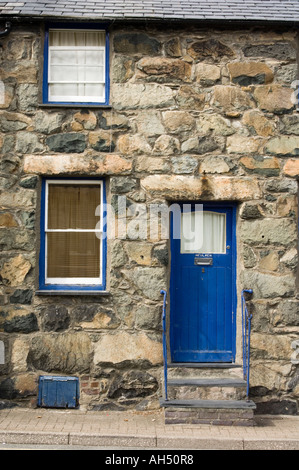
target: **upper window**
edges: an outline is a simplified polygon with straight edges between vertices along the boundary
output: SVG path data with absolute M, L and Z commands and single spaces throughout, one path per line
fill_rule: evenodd
M 53 27 L 46 30 L 45 47 L 44 80 L 43 97 L 45 103 L 58 103 L 65 104 L 69 103 L 88 104 L 108 104 L 108 61 L 107 34 L 105 30 L 95 29 L 83 29 L 57 28 Z
M 105 290 L 105 263 L 106 253 L 105 246 L 106 242 L 104 216 L 104 192 L 103 181 L 95 180 L 58 180 L 48 179 L 43 182 L 42 195 L 41 228 L 40 273 L 40 288 L 50 290 Z

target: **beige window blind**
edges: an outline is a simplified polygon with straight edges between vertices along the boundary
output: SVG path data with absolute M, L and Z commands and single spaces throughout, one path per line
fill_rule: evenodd
M 46 282 L 51 283 L 63 284 L 67 283 L 74 284 L 91 284 L 100 282 L 101 276 L 102 250 L 102 231 L 98 229 L 100 218 L 97 214 L 102 212 L 97 209 L 102 206 L 102 182 L 91 183 L 81 182 L 49 182 L 47 186 L 46 244 Z

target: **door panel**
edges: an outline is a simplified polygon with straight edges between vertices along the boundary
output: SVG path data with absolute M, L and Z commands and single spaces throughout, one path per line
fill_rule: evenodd
M 184 230 L 184 223 L 188 224 L 191 220 L 189 216 L 181 218 L 181 236 L 187 236 L 188 240 L 171 239 L 171 269 L 170 292 L 170 335 L 171 357 L 174 362 L 230 362 L 234 361 L 235 347 L 234 339 L 235 331 L 234 319 L 235 301 L 235 232 L 234 228 L 235 218 L 235 212 L 234 207 L 207 204 L 203 206 L 203 212 L 201 220 L 203 226 L 197 240 L 191 240 L 191 236 L 188 230 Z M 191 210 L 195 211 L 195 204 Z

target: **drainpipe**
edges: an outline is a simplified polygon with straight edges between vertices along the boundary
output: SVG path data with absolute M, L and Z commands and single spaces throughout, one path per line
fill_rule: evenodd
M 2 31 L 0 31 L 0 37 L 2 37 L 6 36 L 10 33 L 11 29 L 11 24 L 8 20 L 5 24 L 5 29 Z

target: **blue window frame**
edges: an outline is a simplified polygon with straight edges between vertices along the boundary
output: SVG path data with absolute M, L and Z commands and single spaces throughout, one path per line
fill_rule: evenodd
M 43 92 L 43 104 L 78 105 L 109 105 L 109 37 L 106 25 L 101 24 L 63 23 L 53 23 L 46 26 L 45 32 L 44 49 Z
M 39 291 L 105 291 L 106 285 L 106 261 L 107 237 L 105 184 L 104 180 L 84 178 L 44 178 L 42 182 L 41 203 L 40 238 L 39 281 Z

